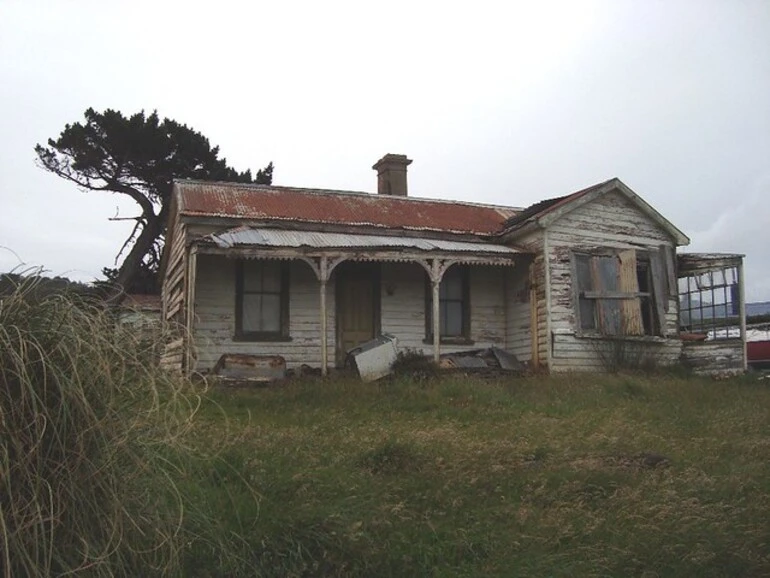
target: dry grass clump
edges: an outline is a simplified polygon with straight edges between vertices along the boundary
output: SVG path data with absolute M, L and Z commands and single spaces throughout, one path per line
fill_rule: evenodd
M 85 574 L 95 576 L 172 574 L 179 563 L 178 535 L 183 508 L 164 455 L 173 449 L 195 409 L 180 392 L 180 384 L 158 372 L 132 333 L 117 328 L 106 313 L 93 306 L 59 295 L 40 296 L 33 281 L 26 281 L 0 299 L 0 537 L 0 572 L 4 577 Z

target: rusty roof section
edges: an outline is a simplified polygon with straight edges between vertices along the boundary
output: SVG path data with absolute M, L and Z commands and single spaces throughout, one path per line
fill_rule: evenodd
M 453 201 L 383 195 L 366 193 L 231 183 L 184 180 L 175 182 L 178 196 L 180 214 L 188 216 L 237 218 L 242 219 L 376 227 L 386 229 L 421 230 L 465 234 L 491 235 L 501 230 L 505 222 L 522 210 L 518 208 Z
M 511 217 L 505 222 L 504 226 L 506 230 L 518 228 L 529 222 L 535 220 L 556 209 L 593 191 L 601 188 L 615 179 L 610 179 L 606 181 L 567 195 L 540 201 L 530 206 Z

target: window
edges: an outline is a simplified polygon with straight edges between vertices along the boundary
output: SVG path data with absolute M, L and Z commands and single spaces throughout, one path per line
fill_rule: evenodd
M 574 254 L 576 300 L 580 333 L 588 334 L 593 333 L 610 336 L 651 336 L 661 334 L 660 325 L 663 315 L 657 306 L 656 298 L 662 300 L 667 299 L 660 288 L 656 297 L 653 268 L 658 267 L 661 275 L 666 275 L 661 268 L 658 252 L 649 253 L 632 250 L 609 251 L 598 254 Z
M 439 313 L 440 337 L 442 341 L 467 341 L 470 336 L 470 306 L 469 275 L 468 268 L 454 265 L 446 271 L 439 286 Z M 431 342 L 433 338 L 432 303 L 432 290 L 430 281 L 426 279 L 426 340 Z
M 252 260 L 244 260 L 237 263 L 236 272 L 236 338 L 243 340 L 281 340 L 288 339 L 289 312 L 288 301 L 288 264 L 278 261 Z
M 709 340 L 740 338 L 740 303 L 737 266 L 720 266 L 716 263 L 712 268 L 690 271 L 687 275 L 679 279 L 680 318 L 680 331 L 687 333 L 695 333 L 703 335 Z M 702 266 L 709 267 L 707 263 Z

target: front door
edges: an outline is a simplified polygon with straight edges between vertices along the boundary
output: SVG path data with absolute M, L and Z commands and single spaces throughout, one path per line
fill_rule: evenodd
M 346 352 L 360 344 L 374 338 L 379 329 L 379 268 L 375 265 L 356 263 L 343 263 L 336 268 L 336 317 L 337 339 L 336 357 L 338 366 L 344 364 Z

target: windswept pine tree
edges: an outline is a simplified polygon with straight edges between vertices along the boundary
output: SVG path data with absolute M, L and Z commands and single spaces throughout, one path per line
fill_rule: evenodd
M 117 253 L 117 258 L 129 251 L 117 269 L 104 268 L 104 273 L 119 292 L 153 292 L 157 290 L 157 273 L 165 229 L 173 179 L 185 178 L 265 184 L 272 184 L 273 166 L 271 162 L 253 176 L 250 170 L 240 172 L 228 165 L 226 159 L 219 157 L 219 146 L 212 147 L 206 137 L 186 125 L 167 118 L 161 120 L 156 111 L 147 116 L 143 111 L 126 117 L 119 111 L 107 109 L 102 114 L 91 108 L 85 111 L 85 121 L 67 124 L 57 139 L 49 139 L 46 147 L 39 144 L 35 147 L 40 166 L 88 191 L 101 191 L 126 195 L 135 201 L 140 213 L 132 218 L 135 222 L 133 230 Z

